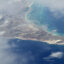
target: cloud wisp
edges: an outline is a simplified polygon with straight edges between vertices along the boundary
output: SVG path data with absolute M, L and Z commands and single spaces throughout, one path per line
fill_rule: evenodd
M 53 12 L 57 12 L 58 11 L 62 13 L 64 13 L 63 10 L 64 12 L 64 0 L 46 0 L 48 1 L 44 0 L 46 1 L 42 0 L 36 0 L 38 1 L 35 0 L 35 2 L 40 4 L 46 7 L 51 8 L 49 9 Z
M 50 61 L 54 59 L 54 58 L 59 59 L 61 59 L 63 57 L 64 53 L 62 52 L 55 52 L 51 53 L 48 57 L 43 58 L 43 59 L 48 61 L 49 60 Z
M 35 1 L 28 0 L 30 1 L 26 0 L 18 0 L 20 1 L 15 0 L 11 1 L 13 0 L 5 0 L 7 1 L 1 0 L 0 3 L 3 3 L 1 4 L 0 4 L 1 8 L 0 6 L 0 12 L 1 18 L 0 16 L 0 21 L 2 21 L 1 26 L 0 24 L 0 29 L 1 35 L 0 36 L 3 37 L 12 37 L 16 38 L 16 37 L 21 39 L 32 40 L 44 41 L 50 43 L 56 43 L 58 41 L 62 40 L 62 42 L 64 38 L 60 36 L 52 35 L 52 33 L 48 32 L 47 29 L 49 27 L 45 26 L 41 26 L 41 27 L 34 24 L 34 23 L 27 20 L 26 19 L 26 14 L 31 8 L 30 9 L 31 3 L 32 1 L 32 5 L 34 1 L 35 3 Z M 45 27 L 45 31 L 44 29 Z

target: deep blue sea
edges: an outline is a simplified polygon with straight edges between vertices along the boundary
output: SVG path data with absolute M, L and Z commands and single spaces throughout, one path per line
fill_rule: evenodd
M 33 22 L 37 25 L 39 26 L 46 25 L 47 25 L 48 29 L 48 31 L 49 31 L 53 32 L 51 31 L 56 30 L 56 33 L 59 35 L 64 35 L 64 26 L 63 28 L 64 24 L 64 16 L 62 15 L 61 14 L 61 13 L 57 11 L 57 15 L 55 17 L 54 13 L 55 15 L 55 12 L 51 12 L 49 8 L 42 6 L 38 4 L 34 4 L 31 6 L 31 10 L 27 15 L 27 19 Z
M 3 60 L 0 62 L 2 64 L 64 64 L 64 56 L 63 54 L 61 58 L 57 58 L 53 57 L 49 59 L 43 59 L 49 56 L 53 53 L 57 52 L 61 52 L 64 53 L 64 45 L 54 45 L 43 42 L 37 41 L 28 40 L 14 39 L 10 39 L 8 40 L 6 45 L 7 45 L 9 46 L 4 49 L 4 44 L 2 44 L 3 49 L 1 49 L 1 44 L 0 46 L 0 50 L 3 50 L 4 52 L 1 59 Z M 3 40 L 4 39 L 0 40 L 1 43 L 5 42 L 5 39 Z M 8 61 L 5 61 L 6 60 Z M 3 62 L 5 63 L 2 63 Z

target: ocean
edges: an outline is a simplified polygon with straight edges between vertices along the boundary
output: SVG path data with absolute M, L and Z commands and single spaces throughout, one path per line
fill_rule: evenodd
M 47 25 L 46 26 L 48 27 L 48 31 L 51 32 L 56 31 L 54 33 L 58 35 L 59 35 L 63 36 L 64 34 L 64 27 L 63 29 L 64 23 L 64 16 L 62 14 L 62 17 L 60 11 L 59 14 L 58 12 L 56 16 L 54 11 L 53 13 L 49 8 L 42 6 L 38 4 L 34 4 L 31 6 L 31 10 L 26 16 L 29 21 L 34 23 L 39 26 Z
M 28 40 L 14 39 L 3 39 L 5 40 L 1 39 L 0 40 L 1 43 L 0 48 L 0 64 L 64 64 L 64 53 L 63 55 L 64 51 L 64 45 L 57 45 L 49 44 L 45 42 L 36 41 Z

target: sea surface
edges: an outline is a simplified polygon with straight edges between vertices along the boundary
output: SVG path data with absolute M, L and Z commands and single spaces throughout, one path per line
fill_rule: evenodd
M 48 29 L 49 33 L 50 32 L 56 31 L 53 33 L 56 33 L 58 35 L 62 35 L 63 37 L 64 33 L 64 26 L 63 28 L 64 24 L 64 15 L 61 15 L 61 14 L 58 10 L 56 15 L 56 13 L 51 11 L 48 7 L 41 6 L 40 4 L 33 4 L 31 7 L 31 11 L 28 13 L 26 17 L 27 17 L 27 18 L 30 22 L 34 22 L 35 24 L 39 26 L 46 25 Z
M 36 41 L 28 40 L 15 39 L 11 39 L 1 38 L 0 41 L 0 64 L 64 64 L 64 54 L 61 54 L 62 53 L 64 53 L 64 45 L 57 45 L 49 44 L 45 42 Z M 60 53 L 59 56 L 58 54 L 56 58 L 56 55 L 57 53 Z M 51 55 L 51 59 L 50 57 Z

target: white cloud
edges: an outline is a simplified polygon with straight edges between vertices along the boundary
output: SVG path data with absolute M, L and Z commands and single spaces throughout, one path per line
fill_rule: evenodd
M 14 57 L 13 59 L 13 56 L 9 55 L 7 50 L 6 52 L 6 49 L 10 48 L 7 41 L 9 41 L 5 38 L 1 38 L 0 36 L 0 64 L 9 64 L 9 62 L 13 61 Z
M 63 54 L 63 52 L 55 52 L 51 54 L 50 57 L 51 57 L 54 58 L 52 57 L 58 58 L 62 58 Z
M 1 35 L 4 34 L 4 32 L 1 31 L 5 31 L 5 34 L 4 36 L 11 37 L 16 37 L 16 36 L 23 39 L 27 39 L 36 40 L 50 42 L 50 44 L 52 40 L 53 44 L 55 40 L 63 39 L 63 38 L 55 36 L 56 35 L 50 35 L 52 34 L 48 33 L 47 28 L 47 26 L 43 26 L 39 27 L 41 26 L 36 26 L 36 25 L 32 23 L 27 20 L 26 20 L 25 16 L 27 11 L 24 10 L 28 9 L 29 9 L 29 8 L 33 3 L 35 1 L 31 0 L 21 0 L 17 1 L 19 0 L 0 0 L 0 19 L 3 18 L 2 22 L 4 22 L 0 25 L 0 29 L 1 33 L 0 32 Z M 49 3 L 47 2 L 48 0 L 47 1 L 41 0 L 36 0 L 39 1 L 40 5 L 43 1 L 44 2 L 43 5 L 47 3 L 45 2 Z M 10 5 L 9 2 L 12 2 Z M 52 31 L 55 32 L 56 32 L 56 30 Z M 32 4 L 29 3 L 33 2 L 32 3 Z M 2 10 L 3 13 L 1 13 Z M 45 28 L 45 30 L 42 29 Z M 21 1 L 22 2 L 18 2 L 20 1 Z M 48 4 L 47 6 L 49 6 Z M 28 34 L 28 38 L 27 36 Z
M 23 52 L 20 54 L 16 53 L 16 52 L 14 54 L 14 51 L 16 51 L 18 52 L 18 50 L 20 51 L 25 49 L 20 49 L 16 49 L 16 45 L 18 48 L 18 45 L 13 42 L 14 43 L 11 42 L 12 45 L 9 45 L 9 44 L 8 40 L 9 42 L 8 38 L 1 38 L 0 36 L 0 64 L 15 64 L 19 62 L 19 63 L 24 64 L 28 64 L 28 62 L 33 61 L 34 61 L 34 56 L 33 56 L 31 51 L 29 51 L 25 52 L 27 53 Z M 14 48 L 14 50 L 11 49 Z M 17 60 L 18 58 L 18 62 Z M 19 43 L 19 40 L 18 41 Z
M 5 34 L 5 31 L 0 31 L 0 36 Z
M 48 57 L 46 57 L 42 59 L 49 60 L 53 58 L 56 58 L 61 59 L 63 56 L 63 52 L 53 52 L 55 53 L 51 53 Z
M 22 14 L 24 9 L 25 8 L 30 4 L 26 4 L 31 0 L 28 1 L 24 0 L 25 1 L 21 0 L 0 0 L 0 13 L 4 13 L 9 15 L 12 14 L 10 15 L 15 15 L 21 11 Z
M 46 7 L 50 8 L 50 10 L 54 12 L 59 11 L 62 13 L 64 13 L 64 0 L 36 0 L 35 2 L 40 4 Z
M 2 17 L 4 16 L 0 15 L 0 19 L 4 18 Z

